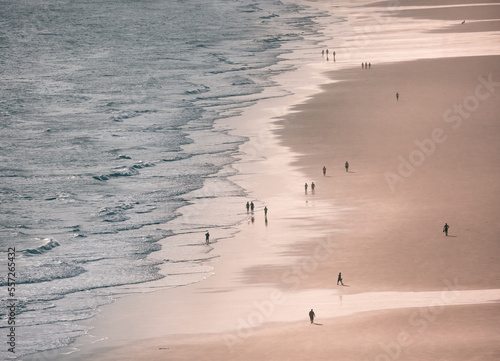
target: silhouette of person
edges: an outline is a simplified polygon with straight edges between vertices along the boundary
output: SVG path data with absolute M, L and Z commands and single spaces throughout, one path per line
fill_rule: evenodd
M 326 176 L 326 171 L 327 169 L 325 165 L 323 168 L 323 175 Z
M 264 209 L 265 217 L 266 219 L 267 217 L 267 213 L 268 209 L 266 205 Z
M 345 163 L 345 167 L 347 173 L 348 172 L 349 164 L 347 160 Z
M 311 324 L 313 324 L 315 316 L 315 314 L 312 308 L 309 313 L 309 316 Z
M 399 94 L 397 91 L 396 96 L 398 102 L 399 99 Z
M 311 189 L 313 195 L 315 192 L 315 185 L 313 181 L 311 184 Z
M 252 212 L 254 211 L 254 205 L 253 200 L 250 204 L 251 213 Z
M 448 236 L 448 232 L 449 226 L 446 222 L 443 228 L 443 232 L 445 233 L 445 236 Z
M 362 63 L 362 69 L 364 69 L 364 63 Z
M 248 214 L 250 206 L 249 202 L 248 201 L 246 204 L 246 208 Z
M 371 68 L 371 63 L 368 64 L 369 68 L 370 70 Z
M 339 272 L 337 283 L 338 286 L 339 282 L 343 285 L 342 279 L 341 272 Z
M 206 243 L 208 246 L 209 242 L 209 239 L 210 235 L 208 229 L 205 235 L 206 239 Z
M 365 62 L 365 69 L 368 69 L 368 63 Z
M 307 194 L 308 185 L 306 182 L 304 186 L 305 190 L 305 194 Z
M 335 59 L 336 55 L 335 51 L 333 51 L 333 58 L 335 63 L 336 59 L 336 57 Z

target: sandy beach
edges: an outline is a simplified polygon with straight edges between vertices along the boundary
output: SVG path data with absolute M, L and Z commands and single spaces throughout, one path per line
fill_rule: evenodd
M 86 322 L 94 327 L 80 351 L 65 355 L 60 360 L 307 360 L 498 360 L 500 356 L 500 223 L 498 217 L 500 166 L 500 55 L 465 56 L 371 64 L 369 69 L 353 66 L 325 73 L 329 80 L 318 93 L 272 118 L 250 109 L 244 117 L 253 123 L 233 131 L 251 138 L 241 149 L 243 160 L 235 165 L 240 173 L 231 179 L 249 191 L 249 200 L 256 200 L 256 211 L 248 215 L 235 238 L 221 240 L 212 245 L 220 256 L 213 261 L 214 276 L 190 286 L 119 298 L 114 304 L 103 307 L 100 316 Z M 498 31 L 498 3 L 474 6 L 465 1 L 449 1 L 442 4 L 470 4 L 446 15 L 446 20 L 460 20 L 472 7 L 474 20 L 491 20 L 473 24 L 469 33 Z M 404 9 L 394 16 L 430 18 L 426 10 Z M 316 320 L 312 325 L 308 318 L 309 309 L 315 310 Z M 336 284 L 339 271 L 343 276 L 343 285 Z M 272 100 L 260 107 L 271 109 L 274 105 Z M 450 226 L 448 236 L 442 231 L 445 223 Z M 268 206 L 268 218 L 264 217 L 263 206 Z M 450 36 L 460 31 L 449 28 Z

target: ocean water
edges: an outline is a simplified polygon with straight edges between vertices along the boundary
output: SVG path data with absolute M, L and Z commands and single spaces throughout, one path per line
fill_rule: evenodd
M 324 15 L 294 3 L 271 0 L 26 0 L 20 1 L 2 0 L 0 4 L 0 298 L 4 307 L 0 308 L 1 359 L 19 357 L 41 351 L 66 347 L 87 330 L 77 322 L 94 316 L 101 305 L 109 303 L 118 295 L 198 282 L 211 275 L 211 269 L 203 261 L 217 256 L 212 247 L 204 246 L 204 232 L 210 230 L 213 242 L 235 235 L 235 226 L 243 219 L 246 191 L 227 179 L 236 172 L 231 166 L 239 157 L 238 148 L 246 139 L 213 127 L 215 120 L 235 116 L 261 98 L 265 88 L 267 96 L 285 96 L 270 77 L 294 69 L 280 61 L 280 56 L 297 46 L 316 46 L 320 27 L 315 20 Z M 16 301 L 16 355 L 7 351 L 8 316 L 6 302 L 13 297 Z M 7 249 L 15 247 L 15 292 L 10 296 L 7 291 Z

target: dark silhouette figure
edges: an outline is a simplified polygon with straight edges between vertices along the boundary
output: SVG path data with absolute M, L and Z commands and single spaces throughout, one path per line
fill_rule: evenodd
M 336 61 L 336 57 L 335 59 L 336 55 L 335 51 L 333 51 L 333 57 L 335 63 Z
M 396 96 L 398 102 L 399 99 L 399 94 L 397 91 Z
M 445 233 L 445 236 L 448 236 L 448 232 L 449 226 L 446 222 L 443 228 L 443 232 Z
M 210 235 L 208 229 L 205 235 L 206 239 L 206 243 L 208 246 L 209 242 L 209 239 Z
M 325 165 L 323 168 L 323 175 L 326 176 L 326 173 L 327 169 Z
M 249 202 L 248 201 L 246 204 L 246 208 L 248 214 L 250 206 Z
M 312 308 L 309 313 L 309 316 L 311 324 L 313 324 L 315 316 L 315 314 Z
M 364 69 L 364 63 L 362 63 L 362 69 Z
M 264 209 L 265 217 L 267 220 L 267 213 L 268 209 L 266 205 Z
M 306 182 L 304 186 L 305 190 L 305 194 L 307 194 L 308 185 Z
M 341 285 L 343 285 L 342 276 L 341 277 L 341 272 L 339 272 L 337 283 L 337 285 L 338 285 L 340 281 Z
M 370 70 L 371 68 L 371 63 L 368 64 L 369 68 Z
M 315 185 L 313 181 L 311 184 L 311 188 L 312 194 L 315 194 Z
M 251 213 L 252 212 L 254 212 L 254 205 L 253 200 L 250 204 Z
M 368 63 L 365 62 L 365 69 L 368 69 Z
M 462 20 L 464 21 L 460 24 L 465 24 L 465 20 Z
M 349 164 L 347 160 L 345 163 L 345 167 L 347 173 L 348 172 Z

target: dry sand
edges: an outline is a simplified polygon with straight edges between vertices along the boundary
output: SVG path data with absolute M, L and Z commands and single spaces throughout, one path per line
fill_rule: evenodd
M 241 149 L 262 161 L 238 163 L 240 175 L 233 178 L 261 202 L 252 222 L 250 215 L 235 238 L 215 244 L 221 257 L 213 263 L 215 275 L 197 285 L 123 298 L 103 309 L 102 315 L 89 322 L 96 327 L 88 338 L 102 341 L 62 359 L 125 360 L 302 360 L 306 359 L 327 360 L 496 360 L 500 358 L 500 223 L 498 217 L 500 166 L 500 55 L 412 61 L 332 72 L 329 76 L 336 82 L 323 87 L 323 91 L 273 122 L 274 136 L 265 137 L 267 146 L 250 142 Z M 316 310 L 317 322 L 312 326 L 306 317 L 310 307 Z M 316 182 L 316 194 L 305 194 L 303 184 Z M 336 286 L 337 274 L 342 271 L 345 286 Z M 448 238 L 441 232 L 445 221 L 451 226 Z M 268 223 L 264 222 L 262 205 L 269 206 Z M 349 173 L 344 170 L 344 161 L 350 161 Z M 380 302 L 391 309 L 381 309 Z M 269 119 L 255 121 L 269 123 Z
M 326 86 L 324 92 L 302 106 L 280 133 L 284 144 L 302 154 L 295 164 L 312 179 L 317 179 L 317 197 L 334 198 L 340 206 L 356 208 L 343 221 L 342 227 L 350 231 L 334 236 L 340 247 L 335 251 L 335 262 L 322 264 L 317 273 L 334 275 L 336 269 L 340 269 L 361 288 L 373 290 L 428 290 L 442 288 L 442 280 L 458 277 L 464 288 L 499 288 L 500 252 L 498 238 L 500 227 L 498 220 L 500 150 L 498 112 L 500 86 L 492 87 L 493 93 L 484 92 L 484 100 L 479 100 L 483 93 L 485 79 L 500 79 L 500 57 L 478 57 L 438 60 L 424 60 L 373 67 L 368 70 L 355 69 L 334 74 L 341 82 Z M 441 230 L 446 221 L 450 226 L 450 237 L 445 237 Z M 329 169 L 327 178 L 320 175 L 323 165 Z M 344 164 L 347 159 L 350 164 L 349 173 L 345 173 Z M 396 101 L 396 91 L 401 97 Z
M 500 355 L 500 336 L 498 335 L 499 309 L 498 305 L 485 305 L 483 306 L 464 306 L 442 309 L 433 314 L 420 314 L 418 310 L 399 310 L 364 313 L 349 317 L 338 318 L 329 323 L 321 321 L 313 325 L 303 322 L 261 331 L 235 346 L 230 353 L 224 341 L 219 337 L 205 337 L 187 338 L 180 344 L 172 343 L 167 339 L 154 340 L 136 347 L 123 348 L 109 353 L 106 360 L 121 360 L 132 359 L 130 355 L 141 355 L 136 358 L 154 361 L 169 360 L 297 360 L 455 360 L 497 360 Z

